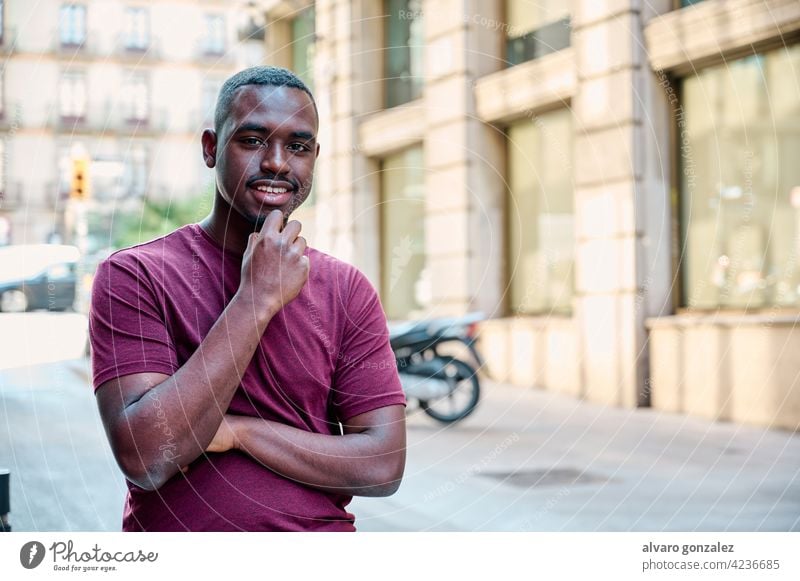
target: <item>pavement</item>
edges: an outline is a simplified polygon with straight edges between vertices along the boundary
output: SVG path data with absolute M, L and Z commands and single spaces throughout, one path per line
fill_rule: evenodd
M 487 382 L 477 411 L 461 423 L 447 428 L 437 424 L 415 409 L 408 413 L 408 460 L 403 484 L 395 496 L 380 499 L 356 498 L 350 506 L 362 531 L 800 531 L 800 434 L 730 423 L 714 422 L 647 409 L 625 410 L 586 402 L 545 391 Z
M 587 403 L 544 391 L 485 382 L 483 398 L 474 414 L 459 424 L 443 427 L 415 408 L 408 411 L 408 459 L 403 485 L 389 498 L 355 498 L 350 506 L 361 531 L 800 531 L 800 435 L 783 431 L 708 421 L 646 409 L 624 410 Z M 17 531 L 119 531 L 125 491 L 124 482 L 112 457 L 88 383 L 88 361 L 82 358 L 0 370 L 0 466 L 12 470 L 12 524 Z

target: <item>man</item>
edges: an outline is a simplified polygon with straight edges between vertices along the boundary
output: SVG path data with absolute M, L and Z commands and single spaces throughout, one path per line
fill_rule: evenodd
M 190 224 L 160 239 L 117 252 L 99 266 L 94 285 L 90 321 L 96 399 L 112 449 L 130 488 L 123 518 L 123 530 L 355 530 L 353 516 L 344 509 L 353 495 L 386 496 L 397 490 L 405 465 L 404 399 L 387 336 L 386 320 L 374 289 L 357 269 L 306 246 L 300 223 L 287 216 L 307 198 L 318 153 L 316 105 L 308 88 L 289 70 L 257 66 L 234 75 L 222 86 L 215 115 L 215 129 L 202 133 L 204 163 L 216 171 L 216 191 L 212 213 L 199 224 Z

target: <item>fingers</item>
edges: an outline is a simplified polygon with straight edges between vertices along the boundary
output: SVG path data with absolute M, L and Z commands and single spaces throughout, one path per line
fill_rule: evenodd
M 284 238 L 290 243 L 294 242 L 298 236 L 300 232 L 302 227 L 299 221 L 293 220 L 288 222 L 284 228 L 283 233 Z
M 282 211 L 276 209 L 270 212 L 264 222 L 260 231 L 262 234 L 275 233 L 281 232 L 284 220 Z

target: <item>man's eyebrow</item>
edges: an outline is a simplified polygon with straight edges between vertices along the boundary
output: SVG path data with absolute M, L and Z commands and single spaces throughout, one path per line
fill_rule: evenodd
M 253 123 L 244 123 L 237 127 L 234 132 L 236 133 L 249 131 L 263 133 L 270 133 L 270 130 L 265 126 Z
M 262 125 L 254 123 L 244 123 L 235 129 L 234 133 L 247 132 L 254 132 L 266 134 L 271 134 L 272 132 L 270 129 Z M 294 131 L 289 135 L 294 139 L 310 141 L 315 139 L 314 133 L 307 131 Z
M 290 135 L 294 138 L 303 140 L 307 140 L 309 141 L 315 138 L 314 134 L 312 132 L 302 131 L 295 131 Z

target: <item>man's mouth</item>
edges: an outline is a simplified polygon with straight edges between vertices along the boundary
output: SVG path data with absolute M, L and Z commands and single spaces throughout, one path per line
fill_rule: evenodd
M 289 202 L 292 197 L 294 189 L 289 183 L 274 183 L 263 181 L 257 181 L 250 184 L 248 187 L 256 192 L 256 197 L 262 205 L 271 206 L 280 206 Z

